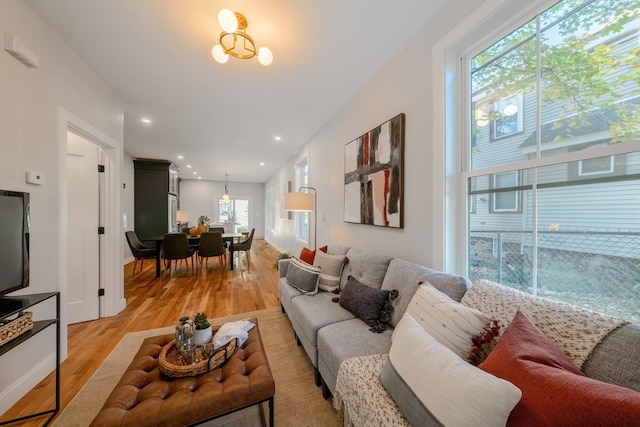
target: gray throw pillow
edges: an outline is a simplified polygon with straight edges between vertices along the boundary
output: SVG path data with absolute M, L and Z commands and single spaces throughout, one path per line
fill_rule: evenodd
M 312 295 L 318 292 L 318 283 L 320 275 L 320 269 L 310 265 L 300 260 L 294 258 L 290 261 L 287 272 L 286 279 L 288 284 L 299 290 L 303 293 L 308 295 Z
M 370 327 L 372 332 L 382 332 L 387 328 L 381 321 L 381 317 L 383 310 L 391 308 L 389 304 L 390 296 L 394 291 L 375 289 L 363 284 L 350 275 L 338 300 L 340 305 L 364 321 Z M 394 294 L 397 295 L 397 290 Z

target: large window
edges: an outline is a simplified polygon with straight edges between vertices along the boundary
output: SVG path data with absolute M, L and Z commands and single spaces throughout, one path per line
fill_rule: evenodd
M 640 175 L 640 62 L 637 56 L 640 49 L 640 11 L 637 0 L 564 0 L 541 12 L 490 45 L 480 46 L 464 58 L 468 72 L 467 121 L 464 141 L 463 179 L 458 188 L 467 194 L 466 225 L 466 246 L 468 275 L 474 280 L 482 278 L 493 280 L 538 295 L 564 301 L 640 322 Z

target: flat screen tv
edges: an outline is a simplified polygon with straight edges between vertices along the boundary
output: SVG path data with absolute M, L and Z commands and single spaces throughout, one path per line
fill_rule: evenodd
M 0 190 L 0 296 L 29 286 L 29 232 L 30 226 L 29 209 L 29 193 L 4 190 Z

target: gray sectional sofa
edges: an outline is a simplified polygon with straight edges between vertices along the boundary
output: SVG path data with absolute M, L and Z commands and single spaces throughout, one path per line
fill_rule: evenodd
M 314 295 L 305 295 L 287 282 L 287 271 L 290 260 L 279 260 L 279 296 L 283 312 L 288 315 L 299 343 L 305 350 L 316 371 L 316 384 L 322 386 L 324 398 L 330 397 L 335 391 L 339 368 L 342 362 L 352 358 L 389 353 L 393 329 L 401 319 L 420 283 L 427 282 L 459 303 L 472 285 L 467 278 L 433 270 L 417 264 L 364 250 L 338 245 L 328 245 L 328 254 L 345 256 L 348 260 L 344 267 L 340 281 L 343 290 L 348 277 L 352 276 L 365 285 L 378 289 L 398 290 L 399 296 L 393 303 L 394 310 L 387 329 L 381 333 L 373 333 L 365 322 L 332 300 L 338 296 L 334 293 L 321 291 Z M 621 327 L 617 327 L 605 336 L 591 353 L 581 369 L 587 376 L 640 391 L 640 327 L 628 323 Z M 478 309 L 490 316 L 511 316 L 489 304 Z M 500 302 L 500 294 L 494 299 Z

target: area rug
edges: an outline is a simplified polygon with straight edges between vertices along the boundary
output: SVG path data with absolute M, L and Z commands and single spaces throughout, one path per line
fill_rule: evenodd
M 263 343 L 276 385 L 275 404 L 275 424 L 281 426 L 341 426 L 330 401 L 324 400 L 320 388 L 315 386 L 313 367 L 302 347 L 297 346 L 291 325 L 286 315 L 281 313 L 279 307 L 215 319 L 210 322 L 215 325 L 221 324 L 226 321 L 257 317 Z M 173 332 L 173 326 L 127 334 L 65 409 L 56 419 L 53 425 L 58 427 L 79 426 L 88 426 L 99 411 L 108 396 L 130 363 L 145 338 Z M 261 425 L 260 411 L 257 405 L 201 425 L 214 427 L 231 426 L 253 427 Z M 268 419 L 268 405 L 263 404 L 265 415 Z

